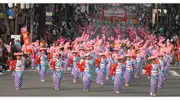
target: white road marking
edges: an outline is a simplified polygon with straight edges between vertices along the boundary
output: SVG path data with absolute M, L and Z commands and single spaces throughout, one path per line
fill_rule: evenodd
M 180 76 L 176 71 L 170 71 L 170 74 L 174 76 Z
M 174 67 L 169 67 L 172 68 L 178 68 L 180 67 L 172 66 Z

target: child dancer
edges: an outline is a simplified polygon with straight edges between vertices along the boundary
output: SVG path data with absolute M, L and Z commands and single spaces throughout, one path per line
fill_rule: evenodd
M 48 64 L 48 58 L 46 52 L 46 48 L 41 48 L 40 51 L 41 51 L 37 58 L 36 59 L 35 63 L 37 66 L 38 64 L 37 69 L 39 72 L 41 80 L 41 82 L 44 82 L 46 73 L 46 71 Z
M 21 59 L 21 56 L 24 54 L 20 52 L 16 53 L 13 54 L 15 55 L 17 60 L 15 60 L 11 61 L 9 67 L 10 65 L 10 70 L 13 71 L 12 75 L 14 78 L 14 79 L 16 90 L 19 90 L 21 88 L 23 79 L 24 65 Z
M 100 63 L 97 63 L 96 62 L 97 69 L 96 67 L 97 77 L 97 82 L 96 80 L 97 84 L 105 85 L 104 84 L 105 79 L 106 67 L 106 63 L 105 54 L 103 53 L 99 54 L 101 55 L 101 57 L 98 62 Z M 97 60 L 95 61 L 97 62 Z
M 123 57 L 119 55 L 115 58 L 117 59 L 117 63 L 112 65 L 111 68 L 111 73 L 110 71 L 113 81 L 114 79 L 114 90 L 118 95 L 119 93 L 119 92 L 122 86 L 124 78 L 123 75 L 123 73 L 125 66 L 122 62 Z
M 52 69 L 52 75 L 54 86 L 55 89 L 58 90 L 59 90 L 60 86 L 61 79 L 62 77 L 62 73 L 63 69 L 62 64 L 60 57 L 60 55 L 57 51 L 57 53 L 54 53 L 55 58 L 50 62 L 50 65 Z

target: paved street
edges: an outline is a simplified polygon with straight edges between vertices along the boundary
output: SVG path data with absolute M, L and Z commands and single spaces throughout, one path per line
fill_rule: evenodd
M 0 96 L 149 96 L 149 85 L 147 77 L 146 77 L 142 74 L 140 78 L 141 79 L 133 80 L 132 86 L 128 87 L 123 86 L 122 90 L 121 90 L 120 94 L 116 94 L 113 90 L 113 82 L 111 81 L 106 81 L 104 86 L 97 85 L 95 82 L 96 78 L 96 74 L 94 72 L 93 76 L 93 80 L 90 92 L 85 92 L 81 89 L 82 84 L 80 80 L 77 84 L 73 84 L 72 79 L 72 77 L 68 71 L 64 72 L 63 74 L 63 78 L 61 82 L 61 89 L 58 91 L 54 90 L 50 71 L 49 70 L 46 78 L 46 82 L 42 83 L 39 78 L 40 78 L 37 72 L 29 70 L 30 71 L 26 70 L 24 74 L 24 78 L 23 83 L 21 90 L 17 91 L 15 90 L 14 83 L 11 73 L 12 72 L 7 72 L 2 76 L 0 76 Z M 165 83 L 165 87 L 163 89 L 159 89 L 157 93 L 157 96 L 180 96 L 180 91 L 179 93 L 180 85 L 180 76 L 177 76 L 173 74 L 172 74 L 168 76 L 168 78 Z

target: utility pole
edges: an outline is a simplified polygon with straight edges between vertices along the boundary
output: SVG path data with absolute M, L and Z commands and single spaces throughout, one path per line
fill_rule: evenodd
M 62 26 L 62 10 L 63 4 L 60 4 L 59 7 L 59 11 L 60 9 L 59 14 L 59 21 L 60 19 L 59 23 L 60 27 Z
M 15 24 L 16 12 L 16 7 L 13 7 L 12 9 L 12 13 L 13 19 L 11 19 L 11 23 L 12 31 L 11 31 L 13 35 L 15 32 Z
M 19 13 L 18 15 L 19 11 L 19 6 L 21 5 L 17 4 L 16 7 L 14 7 L 16 13 L 15 20 L 15 35 L 18 35 L 19 29 L 19 15 L 18 17 Z
M 10 22 L 8 17 L 7 10 L 5 6 L 5 4 L 3 4 L 4 17 L 5 23 L 7 29 L 7 33 L 5 33 L 4 38 L 5 43 L 7 40 L 7 36 L 11 34 L 10 31 L 11 31 Z
M 161 4 L 161 26 L 163 23 L 163 17 L 164 15 L 163 4 Z
M 167 25 L 169 28 L 169 18 L 170 12 L 169 5 L 167 3 Z
M 158 8 L 158 4 L 156 4 L 157 17 L 157 27 L 159 24 L 159 19 L 158 21 L 159 17 L 159 13 Z
M 33 38 L 33 33 L 34 21 L 33 20 L 34 12 L 33 5 L 31 8 L 32 12 L 31 13 L 30 26 L 30 33 L 31 43 Z

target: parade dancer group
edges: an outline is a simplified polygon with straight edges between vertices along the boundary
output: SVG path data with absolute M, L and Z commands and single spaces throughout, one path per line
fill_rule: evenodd
M 36 41 L 32 47 L 31 54 L 34 54 L 32 62 L 32 67 L 36 66 L 36 68 L 39 72 L 41 82 L 45 82 L 46 72 L 47 68 L 51 67 L 52 73 L 52 77 L 54 85 L 54 89 L 59 90 L 63 75 L 63 71 L 70 71 L 72 76 L 73 83 L 77 83 L 82 78 L 82 87 L 85 92 L 90 91 L 92 81 L 93 71 L 95 71 L 97 76 L 96 79 L 96 84 L 102 85 L 106 84 L 105 81 L 106 79 L 110 81 L 112 80 L 114 84 L 114 91 L 119 94 L 124 83 L 126 87 L 132 86 L 132 80 L 139 78 L 145 69 L 145 74 L 148 78 L 150 82 L 150 95 L 155 96 L 158 88 L 163 88 L 164 82 L 167 78 L 168 73 L 171 66 L 173 56 L 172 52 L 173 44 L 170 43 L 169 40 L 166 40 L 162 37 L 158 37 L 145 31 L 140 30 L 143 35 L 139 36 L 136 32 L 135 34 L 132 27 L 126 30 L 130 35 L 128 38 L 124 36 L 116 31 L 118 36 L 116 39 L 112 38 L 108 39 L 105 36 L 106 32 L 100 35 L 93 39 L 91 37 L 91 31 L 84 31 L 81 37 L 76 38 L 73 42 L 65 41 L 65 39 L 61 38 L 54 42 L 54 44 L 49 48 L 47 47 L 45 42 Z M 21 59 L 22 53 L 15 53 L 17 60 L 10 62 L 10 67 L 13 72 L 13 74 L 17 90 L 21 87 L 22 83 L 22 79 L 24 67 L 23 61 L 22 63 Z M 103 31 L 105 30 L 109 32 L 105 25 Z M 92 25 L 89 29 L 93 30 Z

